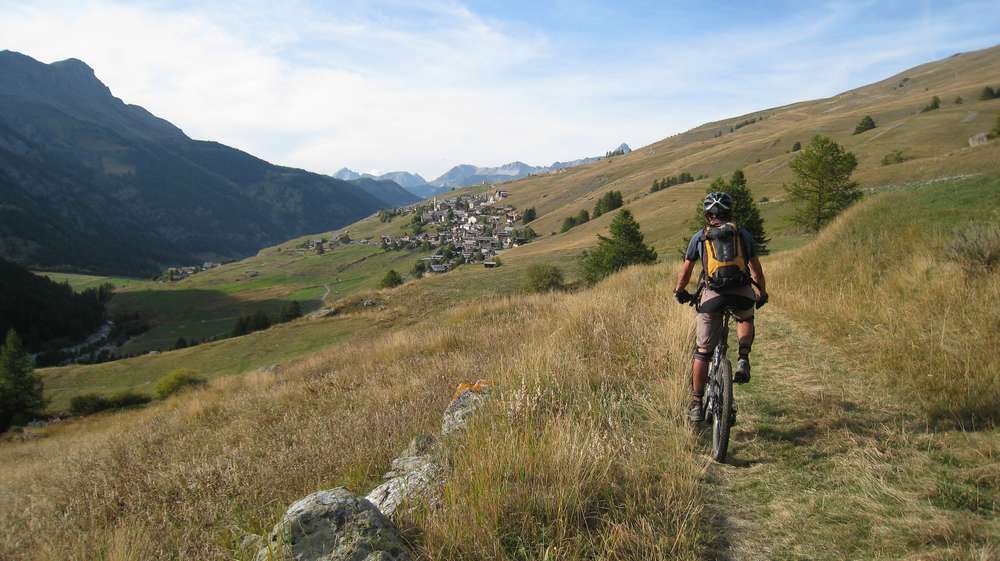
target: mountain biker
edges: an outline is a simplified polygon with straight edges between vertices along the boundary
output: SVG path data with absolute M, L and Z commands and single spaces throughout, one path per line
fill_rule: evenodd
M 730 308 L 737 323 L 739 356 L 733 382 L 746 384 L 750 379 L 749 355 L 754 338 L 754 310 L 763 306 L 768 300 L 765 280 L 752 234 L 746 229 L 731 223 L 733 202 L 729 193 L 713 192 L 704 197 L 703 208 L 708 225 L 694 234 L 689 244 L 678 276 L 674 296 L 679 303 L 685 304 L 697 299 L 697 317 L 696 344 L 692 365 L 692 380 L 691 401 L 688 416 L 692 422 L 704 421 L 702 400 L 710 362 L 722 328 L 723 310 Z M 702 262 L 702 272 L 698 290 L 694 296 L 686 290 L 697 260 Z M 751 284 L 757 285 L 760 294 L 755 294 Z

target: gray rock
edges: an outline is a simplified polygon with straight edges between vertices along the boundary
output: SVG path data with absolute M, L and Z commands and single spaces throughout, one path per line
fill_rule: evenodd
M 486 399 L 485 394 L 473 391 L 466 391 L 457 398 L 452 401 L 446 409 L 443 417 L 441 435 L 446 436 L 456 430 L 464 429 L 470 416 L 479 408 Z
M 269 535 L 268 541 L 258 551 L 254 561 L 292 560 L 297 561 L 410 561 L 410 556 L 396 527 L 370 501 L 358 497 L 343 488 L 315 492 L 291 505 L 283 517 Z
M 973 147 L 985 144 L 989 142 L 989 138 L 987 133 L 979 133 L 974 135 L 968 139 L 968 143 L 970 147 Z
M 443 476 L 444 470 L 440 463 L 430 455 L 399 458 L 393 461 L 393 470 L 386 474 L 387 481 L 370 492 L 366 498 L 386 516 L 391 516 L 404 501 L 425 496 L 434 488 L 434 484 Z

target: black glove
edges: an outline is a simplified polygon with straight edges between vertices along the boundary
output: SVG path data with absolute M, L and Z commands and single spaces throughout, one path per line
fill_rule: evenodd
M 769 295 L 766 293 L 762 293 L 758 295 L 755 306 L 757 310 L 763 307 L 767 303 L 769 299 Z
M 690 302 L 694 297 L 685 289 L 681 289 L 683 290 L 675 291 L 674 294 L 675 298 L 679 304 L 686 304 Z

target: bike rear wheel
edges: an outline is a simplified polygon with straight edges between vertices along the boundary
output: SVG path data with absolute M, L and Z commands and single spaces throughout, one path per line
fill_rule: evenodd
M 732 367 L 729 359 L 723 359 L 720 363 L 715 378 L 710 382 L 716 385 L 717 393 L 714 410 L 712 414 L 712 458 L 719 463 L 724 462 L 727 454 L 730 433 L 733 403 Z

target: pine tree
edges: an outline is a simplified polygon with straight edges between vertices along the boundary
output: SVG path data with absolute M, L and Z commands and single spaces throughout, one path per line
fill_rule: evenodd
M 922 113 L 931 111 L 936 110 L 940 108 L 940 98 L 937 96 L 933 96 L 931 102 L 921 110 Z
M 536 219 L 537 215 L 536 209 L 533 207 L 526 209 L 522 217 L 522 223 L 527 224 Z
M 0 432 L 6 431 L 10 426 L 24 423 L 41 414 L 46 403 L 43 394 L 43 382 L 34 374 L 32 359 L 18 334 L 12 329 L 7 332 L 5 343 L 0 349 Z
M 582 209 L 576 214 L 575 219 L 576 225 L 580 225 L 585 223 L 590 220 L 590 215 L 586 209 Z
M 857 183 L 850 180 L 850 176 L 857 166 L 857 161 L 855 156 L 827 137 L 817 136 L 789 165 L 798 178 L 793 184 L 785 186 L 791 200 L 802 204 L 795 214 L 793 221 L 811 231 L 817 231 L 840 212 L 862 197 Z
M 271 325 L 271 321 L 268 315 L 263 310 L 259 310 L 249 317 L 248 327 L 250 332 L 268 329 Z
M 736 170 L 728 182 L 720 177 L 713 181 L 706 190 L 706 194 L 713 192 L 726 192 L 733 198 L 732 221 L 739 226 L 746 228 L 753 236 L 758 255 L 769 255 L 769 246 L 770 239 L 766 234 L 764 223 L 751 191 L 748 186 L 745 174 L 740 170 Z M 699 200 L 691 225 L 694 230 L 704 228 L 707 224 L 704 214 L 703 203 Z
M 644 243 L 644 237 L 630 210 L 624 209 L 615 216 L 610 226 L 610 238 L 598 234 L 598 247 L 593 251 L 584 254 L 582 261 L 583 278 L 589 283 L 593 284 L 610 275 L 630 265 L 652 263 L 657 259 L 656 251 Z
M 565 218 L 560 229 L 560 233 L 564 233 L 571 229 L 577 225 L 576 218 L 572 216 Z
M 998 96 L 993 88 L 989 86 L 985 86 L 981 92 L 978 100 L 984 101 L 991 100 Z
M 863 118 L 858 124 L 854 130 L 854 135 L 860 134 L 872 129 L 876 128 L 876 123 L 869 114 Z

